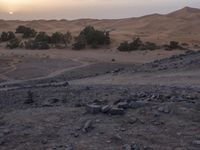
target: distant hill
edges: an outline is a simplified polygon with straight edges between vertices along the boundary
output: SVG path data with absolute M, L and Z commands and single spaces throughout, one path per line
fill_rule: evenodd
M 141 17 L 134 18 L 116 19 L 105 19 L 101 20 L 93 19 L 82 19 L 69 21 L 67 20 L 45 20 L 23 21 L 12 21 L 0 20 L 0 32 L 3 31 L 13 30 L 14 31 L 17 26 L 21 25 L 25 25 L 33 28 L 39 31 L 45 31 L 51 33 L 56 31 L 65 32 L 69 30 L 76 36 L 79 33 L 81 29 L 88 25 L 92 25 L 99 29 L 103 30 L 107 30 L 111 31 L 111 34 L 113 42 L 113 46 L 114 46 L 125 40 L 130 40 L 134 37 L 140 36 L 144 41 L 150 41 L 155 42 L 160 44 L 164 44 L 171 40 L 175 40 L 177 41 L 184 42 L 192 44 L 200 44 L 200 9 L 194 8 L 186 7 L 177 11 L 164 15 L 158 14 L 154 14 Z

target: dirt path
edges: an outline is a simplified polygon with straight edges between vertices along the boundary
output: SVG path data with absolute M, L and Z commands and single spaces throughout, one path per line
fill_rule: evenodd
M 133 84 L 142 85 L 157 85 L 180 86 L 195 87 L 199 87 L 200 83 L 200 70 L 192 70 L 188 71 L 184 71 L 174 72 L 169 71 L 165 72 L 141 73 L 133 73 L 113 74 L 108 74 L 95 77 L 91 78 L 77 79 L 78 80 L 69 81 L 70 84 L 75 85 L 104 85 L 108 84 L 113 85 L 135 85 Z
M 76 69 L 80 69 L 88 66 L 94 64 L 94 63 L 83 61 L 81 61 L 77 59 L 71 59 L 72 61 L 80 63 L 82 65 L 67 68 L 55 71 L 56 72 L 53 72 L 46 76 L 42 77 L 35 78 L 26 80 L 13 80 L 1 83 L 0 82 L 0 87 L 3 87 L 1 88 L 0 89 L 0 91 L 3 91 L 11 89 L 15 89 L 17 88 L 14 84 L 21 84 L 25 83 L 29 81 L 38 81 L 42 80 L 49 79 L 56 77 L 66 72 L 71 71 Z M 14 86 L 12 86 L 13 83 Z
M 19 63 L 19 59 L 14 59 L 7 65 L 10 66 L 6 69 L 8 70 L 0 74 L 0 79 L 5 80 L 12 80 L 10 78 L 5 75 L 16 70 L 17 68 L 16 69 L 16 64 Z

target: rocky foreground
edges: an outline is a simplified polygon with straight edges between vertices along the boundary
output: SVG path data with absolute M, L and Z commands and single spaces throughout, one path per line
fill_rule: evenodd
M 0 84 L 0 149 L 5 150 L 101 150 L 99 149 L 108 150 L 200 150 L 200 86 L 163 86 L 159 85 L 117 84 L 114 85 L 108 84 L 99 85 L 73 84 L 72 80 L 96 77 L 107 74 L 112 76 L 123 75 L 125 72 L 130 74 L 150 72 L 157 74 L 164 71 L 170 72 L 176 70 L 198 70 L 199 66 L 200 53 L 196 52 L 178 56 L 138 66 L 126 65 L 111 65 L 106 68 L 104 63 L 99 71 L 96 65 L 75 70 L 51 79 L 40 80 L 36 82 L 29 81 L 16 84 Z

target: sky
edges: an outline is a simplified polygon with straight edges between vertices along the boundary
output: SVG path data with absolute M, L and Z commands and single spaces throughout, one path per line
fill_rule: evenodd
M 200 0 L 0 0 L 0 19 L 13 20 L 20 20 L 55 19 L 67 19 L 69 20 L 83 18 L 108 19 L 126 18 L 131 17 L 136 17 L 154 13 L 159 13 L 163 14 L 168 13 L 187 6 L 191 7 L 200 8 Z

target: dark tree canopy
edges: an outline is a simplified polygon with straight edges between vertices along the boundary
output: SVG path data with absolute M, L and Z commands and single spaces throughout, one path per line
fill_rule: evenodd
M 11 48 L 9 49 L 14 49 L 19 47 L 20 46 L 20 42 L 22 41 L 18 40 L 20 39 L 15 38 L 11 39 L 7 44 L 6 47 Z
M 23 34 L 23 38 L 31 38 L 36 36 L 37 32 L 35 30 L 28 27 L 22 26 L 18 26 L 16 30 L 16 33 L 20 33 Z
M 126 41 L 122 43 L 121 43 L 119 47 L 118 48 L 119 51 L 130 51 L 130 46 L 128 42 Z
M 82 39 L 84 38 L 86 42 L 85 44 L 94 47 L 92 48 L 96 48 L 100 45 L 109 45 L 110 43 L 110 37 L 109 32 L 105 32 L 103 31 L 97 30 L 92 26 L 88 26 L 86 27 L 80 32 L 79 37 L 80 37 L 82 38 L 77 38 L 77 39 Z M 78 41 L 76 39 L 76 41 L 75 45 L 79 45 L 78 43 L 79 41 L 80 43 L 80 40 Z M 80 45 L 83 45 L 83 42 L 81 41 L 82 42 Z
M 2 42 L 5 42 L 11 40 L 15 38 L 15 34 L 11 31 L 7 32 L 2 32 L 1 37 L 2 38 L 0 38 Z
M 45 33 L 47 32 L 40 32 L 36 35 L 35 40 L 37 42 L 43 42 L 50 43 L 51 41 L 51 37 L 50 36 Z
M 29 41 L 25 41 L 24 45 L 25 43 L 25 48 L 28 49 L 49 49 L 50 47 L 48 43 L 46 42 L 37 42 L 34 40 L 27 40 Z
M 80 35 L 76 38 L 76 42 L 72 45 L 72 49 L 76 50 L 80 50 L 85 48 L 86 46 L 86 40 L 84 35 Z
M 142 50 L 154 50 L 158 48 L 159 48 L 155 43 L 149 42 L 144 43 L 139 39 L 141 38 L 137 38 L 135 39 L 131 42 L 130 43 L 126 42 L 121 43 L 119 47 L 118 48 L 119 51 L 127 51 Z
M 64 35 L 63 34 L 59 32 L 56 32 L 52 34 L 51 39 L 51 43 L 55 44 L 64 43 Z

